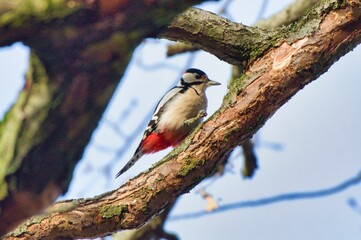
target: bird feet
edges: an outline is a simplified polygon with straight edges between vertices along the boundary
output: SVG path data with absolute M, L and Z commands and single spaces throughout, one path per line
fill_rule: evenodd
M 196 117 L 185 120 L 184 122 L 186 125 L 190 125 L 206 116 L 207 116 L 207 114 L 205 110 L 200 110 L 198 113 L 198 115 Z

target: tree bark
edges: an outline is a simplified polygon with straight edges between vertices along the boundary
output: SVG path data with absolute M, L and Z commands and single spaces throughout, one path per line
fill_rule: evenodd
M 283 38 L 281 31 L 276 30 L 272 31 L 246 26 L 242 24 L 233 22 L 227 19 L 219 17 L 215 14 L 195 8 L 192 8 L 177 17 L 168 27 L 166 31 L 161 36 L 169 39 L 189 43 L 203 50 L 211 53 L 220 59 L 229 63 L 240 66 L 245 66 L 255 59 L 277 42 L 277 40 Z
M 263 19 L 257 22 L 254 26 L 258 27 L 262 29 L 270 29 L 278 27 L 292 23 L 305 14 L 305 12 L 313 7 L 319 0 L 296 0 L 279 12 L 272 16 L 266 19 Z M 195 45 L 187 43 L 174 43 L 176 44 L 169 45 L 167 51 L 167 56 L 172 56 L 180 53 L 196 51 L 200 49 Z M 242 28 L 242 25 L 239 27 Z
M 6 236 L 5 239 L 24 239 L 28 237 L 43 239 L 66 238 L 81 238 L 103 236 L 114 231 L 139 227 L 171 203 L 180 195 L 187 192 L 215 170 L 218 163 L 236 146 L 254 134 L 284 103 L 305 86 L 327 70 L 332 64 L 361 42 L 361 4 L 360 0 L 332 1 L 322 1 L 311 10 L 308 15 L 290 26 L 276 30 L 272 34 L 277 40 L 260 52 L 255 53 L 254 61 L 241 62 L 236 58 L 229 62 L 236 63 L 245 70 L 241 78 L 234 79 L 229 85 L 229 91 L 220 109 L 186 139 L 183 144 L 174 150 L 154 167 L 132 179 L 116 190 L 91 199 L 70 200 L 55 204 L 50 212 L 30 219 L 14 232 Z M 217 53 L 221 47 L 214 41 L 214 47 L 209 45 L 203 46 L 202 41 L 197 38 L 196 43 L 202 48 Z M 176 37 L 183 41 L 191 41 L 186 33 Z M 201 38 L 209 32 L 200 30 L 196 33 Z M 234 31 L 234 42 L 238 42 L 237 28 L 229 31 Z M 182 17 L 178 17 L 170 28 L 174 28 Z M 182 27 L 188 28 L 188 24 L 183 24 Z M 224 23 L 228 26 L 225 20 L 218 20 Z M 259 30 L 248 28 L 254 32 Z
M 30 65 L 26 78 L 26 82 L 16 102 L 6 114 L 0 125 L 0 237 L 22 221 L 47 207 L 61 194 L 66 192 L 76 163 L 81 159 L 84 150 L 125 70 L 134 49 L 144 38 L 157 35 L 178 14 L 190 6 L 202 2 L 197 0 L 179 1 L 117 1 L 99 0 L 95 1 L 83 0 L 16 0 L 12 1 L 0 0 L 0 47 L 21 41 L 31 48 Z

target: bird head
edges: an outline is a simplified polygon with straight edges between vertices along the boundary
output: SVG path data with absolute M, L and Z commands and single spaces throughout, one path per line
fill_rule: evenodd
M 216 85 L 220 85 L 220 83 L 216 81 L 212 80 L 209 79 L 206 73 L 198 69 L 192 68 L 189 69 L 188 68 L 182 76 L 180 83 L 181 85 L 189 87 L 196 87 L 197 85 L 197 88 L 205 89 L 210 86 Z

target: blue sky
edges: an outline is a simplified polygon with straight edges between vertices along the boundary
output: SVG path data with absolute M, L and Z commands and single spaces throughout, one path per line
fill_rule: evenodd
M 335 63 L 328 72 L 302 90 L 279 110 L 266 124 L 257 135 L 257 155 L 259 159 L 259 168 L 252 180 L 244 180 L 239 173 L 242 163 L 237 149 L 225 176 L 218 179 L 206 180 L 189 193 L 181 197 L 171 215 L 175 215 L 203 210 L 206 203 L 196 191 L 207 186 L 206 191 L 222 204 L 257 199 L 292 192 L 314 191 L 334 186 L 355 175 L 361 171 L 361 101 L 360 97 L 361 81 L 361 48 L 359 47 Z M 147 117 L 159 99 L 179 78 L 192 55 L 188 54 L 167 59 L 164 54 L 167 41 L 148 40 L 146 44 L 138 48 L 127 71 L 87 149 L 82 160 L 78 165 L 70 189 L 65 198 L 89 197 L 116 188 L 128 179 L 151 166 L 154 162 L 162 158 L 169 150 L 143 157 L 135 166 L 115 181 L 113 176 L 131 157 L 145 128 Z M 182 239 L 249 239 L 256 240 L 267 239 L 318 240 L 361 239 L 361 216 L 350 208 L 347 201 L 351 198 L 361 201 L 361 186 L 357 185 L 337 194 L 323 198 L 278 203 L 259 207 L 252 207 L 229 211 L 194 219 L 168 222 L 166 227 L 170 231 L 177 232 Z M 14 45 L 0 50 L 0 115 L 2 116 L 16 98 L 17 93 L 23 84 L 23 78 L 27 65 L 28 50 L 21 44 Z M 195 53 L 191 66 L 204 70 L 210 78 L 222 82 L 222 86 L 211 88 L 206 92 L 209 97 L 209 115 L 219 107 L 225 93 L 230 74 L 230 66 L 207 53 Z M 262 3 L 262 0 L 246 1 L 238 1 L 230 4 L 230 13 L 234 20 L 250 25 L 254 22 Z M 266 17 L 282 8 L 291 1 L 280 1 L 270 0 L 265 13 Z M 109 122 L 118 124 L 121 131 L 127 135 L 139 128 L 134 139 L 126 140 L 110 127 Z M 217 11 L 219 4 L 209 3 L 200 6 L 212 11 Z M 115 158 L 114 151 L 124 146 L 123 154 Z M 142 65 L 154 66 L 162 62 L 162 67 L 149 70 Z M 281 148 L 271 148 L 269 143 L 278 144 Z M 110 171 L 108 176 L 103 173 L 106 169 Z

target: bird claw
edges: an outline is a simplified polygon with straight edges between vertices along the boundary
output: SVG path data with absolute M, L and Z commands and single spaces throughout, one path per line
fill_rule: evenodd
M 199 111 L 199 112 L 197 116 L 197 117 L 202 118 L 207 116 L 207 112 L 204 110 L 203 110 Z
M 185 124 L 190 125 L 204 117 L 208 115 L 207 114 L 206 111 L 202 110 L 201 109 L 198 113 L 198 115 L 196 117 L 188 119 L 184 121 Z

